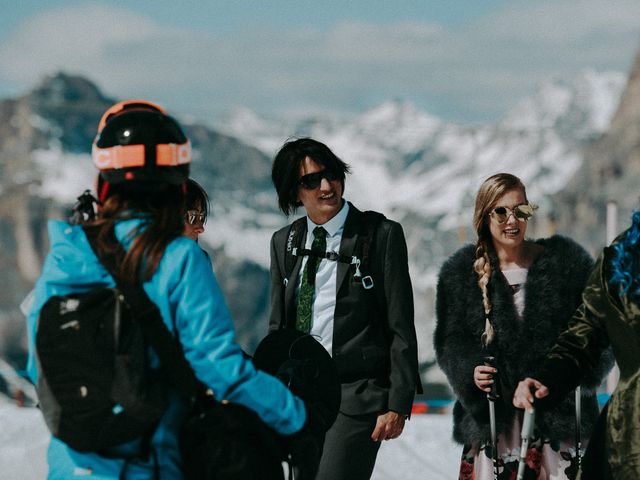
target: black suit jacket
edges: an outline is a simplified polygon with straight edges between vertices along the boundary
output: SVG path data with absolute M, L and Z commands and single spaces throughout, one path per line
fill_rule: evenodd
M 416 388 L 419 382 L 412 288 L 408 268 L 407 249 L 403 231 L 399 223 L 384 219 L 376 230 L 370 251 L 368 270 L 361 273 L 373 276 L 374 289 L 364 289 L 361 282 L 354 279 L 355 267 L 345 263 L 337 263 L 337 292 L 335 308 L 332 353 L 340 375 L 342 386 L 341 412 L 348 414 L 359 414 L 392 410 L 409 415 Z M 296 306 L 296 292 L 303 257 L 298 257 L 289 279 L 285 281 L 285 253 L 289 227 L 285 227 L 274 234 L 271 241 L 271 275 L 272 279 L 270 329 L 295 328 Z M 363 213 L 350 204 L 340 246 L 340 255 L 353 256 Z

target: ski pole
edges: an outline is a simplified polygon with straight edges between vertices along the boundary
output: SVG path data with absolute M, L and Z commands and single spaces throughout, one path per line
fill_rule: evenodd
M 579 385 L 575 390 L 575 442 L 577 464 L 579 469 L 581 465 L 581 430 L 580 432 L 581 424 L 581 388 Z
M 532 407 L 532 411 L 525 411 L 521 434 L 522 441 L 521 445 L 517 476 L 516 480 L 523 480 L 524 476 L 526 458 L 529 444 L 529 440 L 533 434 L 534 423 L 535 419 L 535 411 Z
M 489 411 L 490 425 L 491 439 L 492 457 L 494 468 L 494 478 L 497 479 L 498 473 L 497 439 L 495 407 L 495 402 L 499 397 L 496 380 L 495 379 L 491 385 L 491 389 L 487 396 Z M 484 360 L 485 365 L 495 368 L 496 360 L 494 356 L 486 356 Z

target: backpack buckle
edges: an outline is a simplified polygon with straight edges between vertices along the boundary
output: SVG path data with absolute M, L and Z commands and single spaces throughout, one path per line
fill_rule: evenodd
M 361 278 L 362 276 L 360 269 L 361 260 L 359 259 L 355 256 L 353 256 L 352 259 L 352 264 L 355 264 L 356 266 L 354 276 L 354 278 Z
M 354 275 L 354 279 L 360 279 L 364 289 L 368 290 L 374 288 L 374 283 L 373 278 L 369 275 L 363 277 L 360 270 L 361 260 L 355 256 L 352 256 L 352 264 L 355 264 L 356 268 Z
M 333 251 L 329 251 L 325 253 L 325 258 L 331 261 L 338 261 L 339 259 L 339 255 L 337 252 Z

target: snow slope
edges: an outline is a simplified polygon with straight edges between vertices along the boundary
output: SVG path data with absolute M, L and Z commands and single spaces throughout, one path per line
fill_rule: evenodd
M 451 442 L 451 415 L 414 415 L 408 423 L 402 436 L 396 440 L 384 442 L 379 453 L 372 480 L 448 480 L 456 478 L 461 447 Z M 20 408 L 6 402 L 0 403 L 0 479 L 4 480 L 40 480 L 46 477 L 47 469 L 45 456 L 49 436 L 39 411 L 34 408 Z

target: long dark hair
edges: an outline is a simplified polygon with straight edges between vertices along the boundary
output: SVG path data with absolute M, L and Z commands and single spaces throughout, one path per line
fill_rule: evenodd
M 114 254 L 116 246 L 109 239 L 109 230 L 115 227 L 116 221 L 134 218 L 141 218 L 141 224 L 130 233 L 133 242 L 120 266 L 119 275 L 125 282 L 148 281 L 156 271 L 168 244 L 183 233 L 184 228 L 183 211 L 184 195 L 182 186 L 163 184 L 152 190 L 112 187 L 109 195 L 95 220 L 88 224 L 99 227 L 98 242 L 98 251 L 101 256 Z

